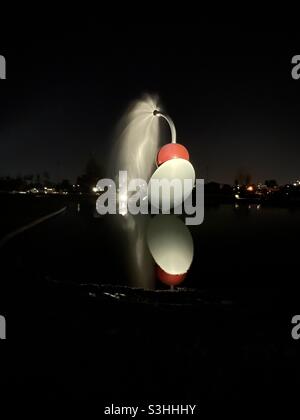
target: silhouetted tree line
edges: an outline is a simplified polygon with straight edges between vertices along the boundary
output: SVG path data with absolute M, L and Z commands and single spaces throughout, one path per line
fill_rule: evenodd
M 39 190 L 43 189 L 45 187 L 50 188 L 54 188 L 58 191 L 77 192 L 82 192 L 87 193 L 91 192 L 93 187 L 96 186 L 98 180 L 103 177 L 103 171 L 101 166 L 97 161 L 94 156 L 90 156 L 86 164 L 84 173 L 77 177 L 77 181 L 76 184 L 72 184 L 67 178 L 59 182 L 55 182 L 51 181 L 51 177 L 48 171 L 45 171 L 41 174 L 37 173 L 37 174 L 18 175 L 15 177 L 8 176 L 0 177 L 0 192 L 23 191 L 27 191 L 35 188 Z

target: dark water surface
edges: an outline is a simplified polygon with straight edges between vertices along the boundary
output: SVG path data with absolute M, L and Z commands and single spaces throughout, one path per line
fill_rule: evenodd
M 297 344 L 291 338 L 291 318 L 297 311 L 298 297 L 297 293 L 300 214 L 298 210 L 227 205 L 206 208 L 204 224 L 191 228 L 194 245 L 194 260 L 183 286 L 194 291 L 171 293 L 157 281 L 153 287 L 161 292 L 132 292 L 126 287 L 133 284 L 128 269 L 129 242 L 126 234 L 112 216 L 108 218 L 95 218 L 93 200 L 64 199 L 57 202 L 57 208 L 69 205 L 65 213 L 31 229 L 7 243 L 1 250 L 1 313 L 6 315 L 8 328 L 8 347 L 12 362 L 5 365 L 1 381 L 5 389 L 17 398 L 45 401 L 87 401 L 98 404 L 138 399 L 196 401 L 204 404 L 210 401 L 219 401 L 231 405 L 236 401 L 275 401 L 285 388 L 293 396 L 297 385 Z M 7 211 L 7 219 L 16 213 Z M 31 207 L 36 211 L 41 204 Z M 114 286 L 101 288 L 102 284 Z
M 11 231 L 43 215 L 67 205 L 68 209 L 64 214 L 25 232 L 7 245 L 7 254 L 29 271 L 33 272 L 37 271 L 43 276 L 49 276 L 57 281 L 67 281 L 97 283 L 107 283 L 137 286 L 143 286 L 143 282 L 134 283 L 134 279 L 130 279 L 129 266 L 136 263 L 133 256 L 139 253 L 129 247 L 133 246 L 127 233 L 130 229 L 122 222 L 122 216 L 111 216 L 97 217 L 94 207 L 95 198 L 83 199 L 45 199 L 32 197 L 30 201 L 26 196 L 26 206 L 22 207 L 22 203 L 13 197 L 10 204 L 6 203 L 6 213 L 2 205 L 2 228 Z M 194 241 L 194 259 L 190 270 L 182 286 L 200 289 L 214 287 L 225 288 L 229 287 L 248 288 L 280 287 L 289 283 L 288 276 L 298 265 L 298 241 L 300 230 L 300 209 L 275 208 L 261 207 L 254 205 L 240 205 L 228 204 L 205 208 L 205 222 L 198 226 L 189 226 Z M 142 244 L 137 242 L 135 245 L 138 249 Z M 159 282 L 151 287 L 160 287 Z M 279 275 L 286 277 L 280 280 Z

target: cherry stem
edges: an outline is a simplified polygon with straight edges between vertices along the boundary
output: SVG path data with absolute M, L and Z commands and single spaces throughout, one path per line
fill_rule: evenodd
M 167 121 L 170 128 L 171 133 L 172 143 L 176 143 L 176 139 L 177 135 L 176 134 L 176 129 L 173 120 L 167 115 L 161 112 L 162 111 L 155 110 L 153 113 L 153 115 L 164 118 Z

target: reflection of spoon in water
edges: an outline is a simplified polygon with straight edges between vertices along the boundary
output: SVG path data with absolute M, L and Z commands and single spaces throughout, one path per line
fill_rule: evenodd
M 147 231 L 147 241 L 150 252 L 157 265 L 157 276 L 162 282 L 173 287 L 181 283 L 184 279 L 191 265 L 193 258 L 193 240 L 190 232 L 186 225 L 177 217 L 173 215 L 158 215 L 150 220 Z
M 171 133 L 171 143 L 165 144 L 158 152 L 156 160 L 157 168 L 153 174 L 149 182 L 149 188 L 148 192 L 150 197 L 151 204 L 155 207 L 164 208 L 171 208 L 179 206 L 191 193 L 195 183 L 195 170 L 189 160 L 189 153 L 185 146 L 177 143 L 176 132 L 175 126 L 171 118 L 167 115 L 158 110 L 155 110 L 152 115 L 163 118 L 168 122 Z M 163 190 L 154 187 L 163 181 L 177 181 L 178 194 L 163 194 Z M 184 182 L 187 180 L 191 181 L 188 183 Z

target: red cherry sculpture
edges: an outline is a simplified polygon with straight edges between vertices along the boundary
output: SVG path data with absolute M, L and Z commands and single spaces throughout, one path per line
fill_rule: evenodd
M 156 274 L 159 280 L 164 283 L 170 286 L 175 286 L 181 283 L 185 278 L 187 273 L 179 274 L 170 274 L 166 272 L 160 267 L 157 264 L 156 269 Z
M 165 145 L 159 150 L 157 157 L 157 164 L 158 166 L 171 159 L 178 158 L 189 160 L 189 153 L 185 146 L 182 145 L 177 143 L 169 143 Z

